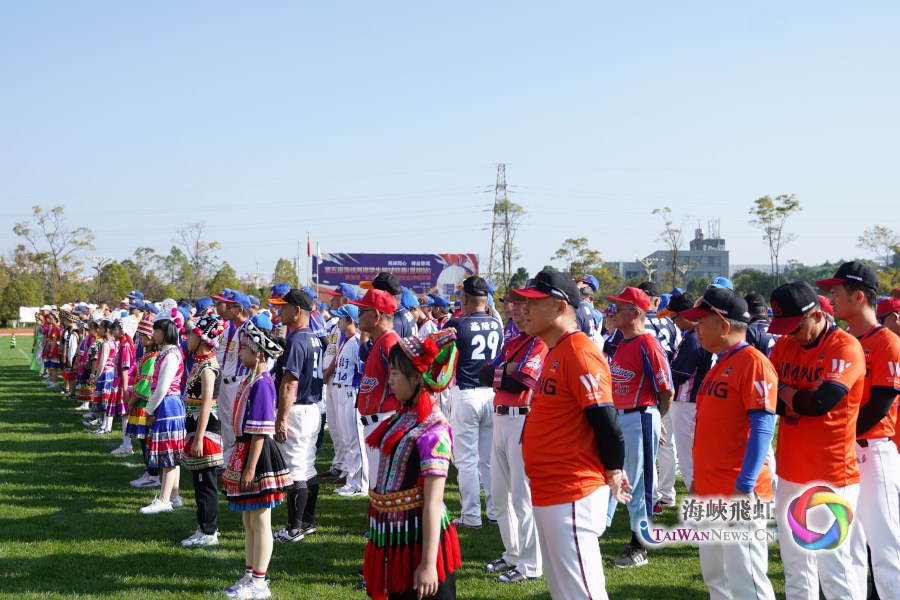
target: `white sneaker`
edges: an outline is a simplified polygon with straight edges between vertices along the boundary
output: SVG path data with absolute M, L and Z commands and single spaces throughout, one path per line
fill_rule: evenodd
M 134 453 L 132 447 L 123 445 L 111 451 L 111 454 L 116 455 L 130 455 Z
M 240 588 L 237 593 L 236 598 L 245 598 L 252 599 L 269 598 L 272 596 L 268 586 L 268 581 L 265 581 L 262 585 L 258 585 L 251 581 L 249 584 Z
M 237 598 L 240 589 L 249 585 L 252 585 L 252 577 L 245 575 L 233 585 L 223 590 L 225 595 L 230 598 Z
M 90 408 L 89 403 L 85 402 L 75 408 L 75 410 L 87 410 Z
M 92 434 L 97 435 L 105 435 L 111 433 L 111 430 L 107 430 L 101 426 L 98 429 L 91 431 Z
M 366 494 L 360 490 L 351 488 L 346 490 L 338 491 L 337 494 L 342 497 L 359 497 L 366 496 Z
M 145 470 L 142 475 L 138 478 L 129 482 L 130 486 L 135 487 L 141 487 L 141 484 L 146 483 L 150 477 L 149 473 Z
M 171 501 L 172 508 L 181 508 L 183 505 L 183 500 L 181 496 L 180 495 L 176 495 Z
M 173 508 L 172 502 L 166 501 L 162 501 L 158 496 L 148 505 L 142 508 L 138 511 L 142 514 L 156 514 L 166 512 L 171 512 Z
M 293 534 L 285 527 L 283 527 L 275 533 L 273 537 L 276 540 L 288 542 L 298 542 L 304 539 L 304 534 L 299 531 Z
M 219 542 L 218 537 L 218 531 L 213 534 L 205 534 L 198 528 L 195 533 L 181 542 L 181 546 L 186 548 L 218 545 Z
M 158 476 L 152 476 L 148 475 L 146 479 L 139 485 L 134 486 L 136 487 L 143 488 L 152 488 L 161 486 L 161 482 Z
M 345 485 L 341 487 L 334 490 L 332 492 L 339 495 L 351 489 L 352 489 L 349 485 Z

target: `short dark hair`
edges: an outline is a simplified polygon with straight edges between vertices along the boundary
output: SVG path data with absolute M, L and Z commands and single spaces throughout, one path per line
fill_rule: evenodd
M 399 344 L 395 344 L 391 349 L 388 359 L 391 368 L 395 368 L 408 378 L 412 378 L 421 374 L 415 367 L 409 357 Z
M 876 306 L 877 294 L 876 290 L 860 282 L 852 280 L 845 280 L 840 283 L 847 293 L 852 294 L 858 291 L 863 293 L 868 305 L 874 309 Z
M 746 331 L 748 323 L 743 322 L 728 318 L 723 318 L 730 326 L 731 330 L 742 331 Z
M 180 341 L 180 333 L 175 322 L 169 319 L 166 319 L 154 322 L 153 326 L 153 330 L 160 330 L 163 334 L 163 345 L 178 345 Z

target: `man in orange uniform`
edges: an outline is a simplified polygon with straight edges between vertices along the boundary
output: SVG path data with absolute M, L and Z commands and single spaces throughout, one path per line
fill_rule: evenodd
M 776 512 L 780 550 L 785 573 L 785 594 L 790 599 L 818 600 L 820 584 L 827 599 L 860 600 L 865 598 L 851 559 L 850 543 L 843 543 L 832 550 L 807 550 L 794 539 L 787 515 L 791 503 L 814 485 L 825 485 L 842 498 L 856 511 L 860 479 L 855 450 L 857 419 L 865 385 L 865 356 L 861 345 L 853 336 L 835 326 L 829 326 L 815 290 L 808 283 L 800 281 L 782 285 L 771 293 L 773 318 L 768 331 L 782 336 L 773 347 L 770 357 L 779 378 L 778 414 L 783 415 L 779 425 L 776 455 L 779 480 L 776 491 Z M 810 513 L 810 528 L 828 527 L 828 523 L 816 523 L 816 513 Z
M 856 453 L 860 474 L 860 490 L 856 516 L 852 524 L 849 542 L 862 593 L 866 593 L 868 565 L 867 544 L 872 550 L 872 571 L 876 588 L 881 598 L 888 598 L 900 593 L 900 506 L 897 501 L 900 490 L 900 456 L 891 439 L 894 435 L 897 416 L 896 398 L 900 391 L 900 338 L 886 328 L 879 325 L 876 318 L 876 293 L 879 281 L 876 273 L 869 267 L 854 260 L 840 266 L 832 279 L 816 281 L 820 288 L 830 292 L 836 318 L 846 321 L 849 333 L 860 341 L 865 355 L 866 367 L 865 387 L 856 428 Z
M 750 316 L 746 301 L 729 289 L 710 287 L 692 309 L 680 313 L 685 320 L 697 321 L 696 331 L 700 343 L 705 350 L 717 355 L 718 359 L 703 380 L 696 398 L 697 412 L 693 452 L 695 493 L 702 497 L 724 497 L 736 500 L 755 495 L 764 500 L 772 500 L 772 480 L 765 460 L 774 432 L 777 403 L 778 377 L 766 356 L 745 341 Z M 726 542 L 703 543 L 699 548 L 702 575 L 712 598 L 775 600 L 774 592 L 767 575 L 768 551 L 765 537 L 756 535 L 765 522 L 735 523 L 735 529 L 750 532 L 749 538 Z
M 526 299 L 523 323 L 526 333 L 539 337 L 549 348 L 523 432 L 523 455 L 531 489 L 534 517 L 551 597 L 607 599 L 598 538 L 606 528 L 606 508 L 611 496 L 621 502 L 627 502 L 626 481 L 623 474 L 624 443 L 612 402 L 610 371 L 604 356 L 586 334 L 576 329 L 576 310 L 580 302 L 577 286 L 570 277 L 552 270 L 543 270 L 524 288 L 515 292 Z

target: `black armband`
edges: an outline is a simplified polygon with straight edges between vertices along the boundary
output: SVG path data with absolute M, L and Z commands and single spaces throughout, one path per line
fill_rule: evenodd
M 618 470 L 623 468 L 624 462 L 624 441 L 622 432 L 618 422 L 616 409 L 611 405 L 596 405 L 586 408 L 584 411 L 587 421 L 594 430 L 600 454 L 601 462 L 607 470 Z
M 898 394 L 897 389 L 880 386 L 871 387 L 871 392 L 869 401 L 859 409 L 859 413 L 856 430 L 856 435 L 860 436 L 866 433 L 881 421 L 889 412 Z

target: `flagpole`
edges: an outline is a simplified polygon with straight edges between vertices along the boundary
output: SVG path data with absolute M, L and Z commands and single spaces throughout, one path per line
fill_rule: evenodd
M 295 267 L 296 274 L 298 285 L 299 286 L 301 279 L 301 240 L 297 239 L 297 249 Z
M 315 274 L 316 290 L 318 294 L 318 288 L 320 284 L 320 272 L 321 254 L 320 245 L 317 240 L 317 249 L 316 258 L 317 256 L 316 265 L 316 272 Z
M 310 233 L 308 230 L 307 249 L 307 285 L 310 286 L 311 284 L 311 275 L 312 271 L 311 260 L 311 240 Z

